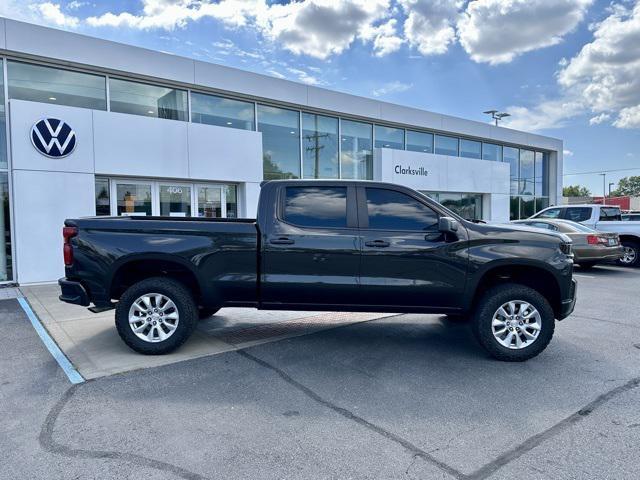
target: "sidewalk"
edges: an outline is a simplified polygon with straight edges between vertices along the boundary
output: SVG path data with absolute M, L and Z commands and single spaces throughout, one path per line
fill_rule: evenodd
M 244 348 L 255 345 L 308 334 L 327 329 L 389 316 L 394 314 L 366 313 L 317 312 L 262 311 L 246 308 L 234 308 L 222 309 L 214 316 L 200 322 L 193 336 L 176 352 L 161 356 L 145 356 L 132 351 L 122 342 L 114 327 L 114 310 L 93 314 L 84 307 L 68 304 L 58 300 L 59 290 L 57 285 L 41 285 L 20 288 L 38 317 L 60 348 L 86 380 L 143 368 L 153 367 Z

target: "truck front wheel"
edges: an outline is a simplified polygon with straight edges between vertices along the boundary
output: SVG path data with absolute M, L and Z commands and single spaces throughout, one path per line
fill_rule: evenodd
M 198 318 L 198 309 L 192 296 L 185 286 L 174 280 L 168 278 L 154 277 L 138 282 L 127 289 L 120 299 L 116 308 L 115 317 L 116 328 L 123 341 L 131 348 L 137 352 L 149 355 L 157 355 L 164 354 L 174 351 L 187 340 L 195 328 Z
M 546 348 L 553 336 L 555 323 L 553 310 L 545 297 L 535 290 L 520 284 L 501 284 L 491 288 L 484 293 L 477 304 L 473 319 L 472 328 L 477 339 L 484 349 L 494 358 L 503 361 L 517 362 L 527 360 L 536 356 Z

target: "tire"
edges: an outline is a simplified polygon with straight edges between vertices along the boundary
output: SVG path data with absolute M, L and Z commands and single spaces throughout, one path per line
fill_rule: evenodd
M 581 269 L 585 270 L 589 270 L 593 268 L 597 263 L 598 262 L 583 262 L 578 264 Z
M 198 315 L 200 320 L 208 318 L 216 314 L 220 309 L 218 308 L 212 308 L 202 307 L 198 309 Z
M 622 245 L 624 249 L 624 256 L 616 261 L 618 265 L 630 267 L 636 267 L 640 266 L 640 245 L 638 242 L 631 240 L 622 240 Z
M 182 345 L 192 334 L 197 324 L 198 316 L 198 310 L 192 295 L 184 285 L 170 278 L 154 277 L 139 282 L 128 288 L 121 297 L 117 305 L 115 315 L 115 322 L 118 333 L 124 342 L 136 352 L 148 355 L 160 355 L 170 353 Z M 130 323 L 130 318 L 141 318 L 137 323 Z M 147 308 L 147 313 L 142 313 L 141 305 Z M 133 332 L 136 327 L 140 329 L 138 333 Z M 173 303 L 172 307 L 165 299 Z
M 472 329 L 476 338 L 483 348 L 494 358 L 501 361 L 514 362 L 526 361 L 538 355 L 547 347 L 553 336 L 555 324 L 554 313 L 548 301 L 540 293 L 533 289 L 519 284 L 509 283 L 494 286 L 485 292 L 480 299 L 474 312 L 472 324 Z M 537 310 L 537 316 L 532 317 L 528 320 L 518 319 L 518 325 L 513 323 L 515 318 L 519 318 L 519 307 L 515 311 L 510 311 L 508 306 L 504 309 L 506 313 L 515 313 L 513 319 L 502 317 L 498 312 L 500 308 L 506 306 L 509 302 L 514 302 L 514 306 L 518 307 L 528 304 Z M 503 325 L 506 330 L 504 341 L 508 341 L 511 347 L 505 346 L 494 334 L 494 329 L 499 330 Z M 495 314 L 499 320 L 497 326 L 492 326 Z M 536 337 L 532 340 L 526 340 L 525 334 Z M 539 327 L 537 334 L 534 328 L 533 319 Z M 517 333 L 521 320 L 525 326 Z M 526 317 L 531 310 L 523 309 Z M 520 340 L 521 346 L 516 345 L 517 340 L 516 335 Z M 512 326 L 506 327 L 508 321 Z

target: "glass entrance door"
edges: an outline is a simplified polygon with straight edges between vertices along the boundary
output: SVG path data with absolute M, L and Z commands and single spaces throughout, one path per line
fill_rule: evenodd
M 159 186 L 159 204 L 161 216 L 174 216 L 187 217 L 192 215 L 192 193 L 191 186 L 180 184 L 161 184 Z
M 197 201 L 198 215 L 199 217 L 220 218 L 227 218 L 226 205 L 226 196 L 223 186 L 211 185 L 197 185 Z
M 213 184 L 201 184 L 178 182 L 174 182 L 170 180 L 162 181 L 96 178 L 96 215 L 109 215 L 109 213 L 120 216 L 126 215 L 188 217 L 195 216 L 201 217 L 218 218 L 236 217 L 238 205 L 237 200 L 237 190 L 235 185 Z
M 113 197 L 115 204 L 112 208 L 118 216 L 129 215 L 136 215 L 147 216 L 153 214 L 152 205 L 153 192 L 152 183 L 148 182 L 128 181 L 118 181 L 114 183 L 114 193 Z

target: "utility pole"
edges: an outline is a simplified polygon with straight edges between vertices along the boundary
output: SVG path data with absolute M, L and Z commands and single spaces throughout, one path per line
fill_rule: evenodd
M 603 178 L 603 203 L 601 204 L 605 205 L 606 203 L 606 173 L 600 173 L 599 176 L 600 174 Z
M 616 182 L 609 182 L 608 187 L 608 195 L 610 199 L 611 197 L 611 189 L 612 185 L 616 184 L 614 183 Z

